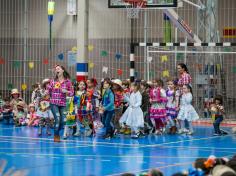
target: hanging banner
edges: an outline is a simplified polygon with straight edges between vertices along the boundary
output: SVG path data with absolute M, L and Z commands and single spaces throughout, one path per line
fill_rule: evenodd
M 78 0 L 67 0 L 67 15 L 77 15 L 77 9 L 76 11 L 77 7 L 76 1 Z
M 76 62 L 77 52 L 69 51 L 68 52 L 68 65 L 69 67 L 74 66 L 76 65 L 77 61 Z

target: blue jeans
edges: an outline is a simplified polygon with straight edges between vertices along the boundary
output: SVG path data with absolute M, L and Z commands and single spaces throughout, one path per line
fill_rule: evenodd
M 215 133 L 220 134 L 221 134 L 220 128 L 220 124 L 223 120 L 223 116 L 220 116 L 216 117 L 216 119 L 213 124 L 215 132 Z
M 113 130 L 111 129 L 113 128 L 111 124 L 112 122 L 111 123 L 114 114 L 114 110 L 110 111 L 105 111 L 102 118 L 102 122 L 104 126 L 106 129 L 106 134 L 111 134 Z
M 7 124 L 10 124 L 8 123 L 13 122 L 13 116 L 14 118 L 13 112 L 3 112 L 3 119 L 6 120 Z
M 59 106 L 57 105 L 52 104 L 50 105 L 52 113 L 54 117 L 55 122 L 54 127 L 54 135 L 59 135 L 60 130 L 62 129 L 64 124 L 64 120 L 66 116 L 65 113 L 66 113 L 65 111 L 66 107 L 62 106 Z

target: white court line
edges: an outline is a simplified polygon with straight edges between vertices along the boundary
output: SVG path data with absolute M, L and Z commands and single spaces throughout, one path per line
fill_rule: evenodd
M 145 145 L 140 146 L 139 148 L 154 147 L 160 147 L 164 145 L 173 144 L 187 142 L 189 142 L 203 140 L 215 139 L 219 138 L 223 138 L 228 137 L 233 135 L 227 135 L 225 136 L 217 136 L 211 137 L 199 138 L 195 138 L 187 140 L 176 141 L 174 142 L 169 142 L 157 144 Z
M 124 163 L 128 163 L 128 161 L 126 160 L 122 160 L 118 162 Z
M 111 160 L 100 160 L 103 162 L 111 162 Z
M 21 157 L 31 157 L 28 155 L 21 155 Z
M 78 158 L 66 158 L 72 160 L 76 160 Z
M 95 160 L 93 159 L 88 158 L 83 160 L 90 161 Z
M 37 158 L 46 158 L 44 156 L 36 155 Z
M 137 163 L 142 164 L 144 164 L 148 162 L 141 161 L 137 161 Z
M 87 143 L 98 144 L 102 144 L 117 145 L 130 146 L 134 147 L 138 147 L 141 145 L 131 144 L 116 143 L 108 142 L 103 142 L 89 141 L 85 141 L 69 140 L 61 140 L 61 142 L 65 142 L 68 143 L 66 142 L 81 143 Z M 0 136 L 0 137 L 7 138 L 20 138 L 25 139 L 40 140 L 49 141 L 53 141 L 53 139 L 41 138 L 26 137 L 14 136 Z
M 36 148 L 30 148 L 24 147 L 26 148 L 19 148 L 21 147 L 17 148 L 9 148 L 3 147 L 5 148 L 0 148 L 0 150 L 41 150 L 45 148 L 50 149 L 71 149 L 72 147 L 72 149 L 76 148 L 80 148 L 89 147 L 87 146 L 72 146 L 68 147 L 70 146 L 55 147 L 50 147 L 44 146 L 46 147 Z
M 156 159 L 161 158 L 173 158 L 186 159 L 184 158 L 188 159 L 191 159 L 196 158 L 196 155 L 195 157 L 193 156 L 151 156 L 135 155 L 137 156 L 133 155 L 121 155 L 117 154 L 119 155 L 99 155 L 99 156 L 99 157 L 103 157 L 106 158 L 104 157 L 115 158 L 158 158 Z M 29 153 L 19 153 L 13 152 L 10 154 L 19 155 L 26 155 L 39 156 L 52 157 L 50 156 L 65 157 L 97 157 L 98 155 L 90 155 L 78 154 L 71 155 L 63 154 L 65 155 L 61 154 L 45 154 Z M 6 152 L 0 152 L 0 154 L 6 154 Z M 200 156 L 198 155 L 197 157 L 205 157 L 205 154 L 204 156 Z M 89 159 L 92 160 L 94 159 Z
M 228 135 L 224 136 L 219 136 L 209 137 L 201 138 L 197 138 L 186 140 L 182 140 L 173 142 L 169 142 L 157 144 L 145 145 L 140 145 L 128 144 L 112 143 L 103 142 L 87 141 L 83 141 L 67 140 L 61 140 L 65 142 L 68 141 L 73 141 L 75 143 L 93 143 L 92 147 L 93 146 L 99 144 L 107 144 L 111 145 L 111 144 L 115 145 L 119 145 L 132 146 L 129 148 L 136 148 L 153 147 L 159 147 L 164 145 L 180 143 L 187 142 L 203 140 L 215 139 L 220 138 L 224 138 L 233 136 L 235 135 Z M 25 139 L 42 140 L 51 141 L 54 139 L 37 138 L 26 137 L 12 136 L 0 136 L 0 137 L 7 138 L 20 138 Z
M 7 128 L 1 128 L 0 126 L 0 130 L 4 130 L 13 129 L 23 128 L 21 127 L 15 127 L 9 128 L 11 127 Z
M 27 143 L 23 142 L 19 142 L 15 141 L 9 143 L 10 142 L 8 141 L 0 141 L 0 143 L 8 143 L 10 144 L 13 143 L 25 144 Z M 31 143 L 33 142 L 29 143 L 26 144 L 35 144 L 37 143 Z M 8 149 L 9 149 L 9 148 L 8 147 Z
M 51 157 L 54 159 L 60 159 L 60 157 Z
M 10 141 L 23 142 L 32 142 L 29 140 L 27 140 L 15 138 L 6 139 L 3 137 L 2 139 L 0 135 L 1 142 L 2 140 L 6 141 Z M 39 141 L 33 140 L 36 142 L 41 142 L 41 143 L 45 142 L 47 144 L 55 144 L 55 142 L 53 141 L 43 141 L 45 140 L 41 141 Z M 84 146 L 88 146 L 88 144 L 80 144 L 78 145 Z M 67 144 L 75 144 L 77 143 L 67 142 L 69 143 L 65 143 Z M 33 144 L 37 144 L 39 143 L 35 143 Z M 63 144 L 64 144 L 64 143 L 60 143 Z

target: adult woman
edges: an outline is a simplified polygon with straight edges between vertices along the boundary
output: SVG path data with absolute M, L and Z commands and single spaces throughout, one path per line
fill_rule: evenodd
M 179 63 L 177 67 L 179 75 L 178 84 L 178 85 L 181 89 L 183 86 L 184 85 L 191 85 L 192 79 L 188 71 L 188 70 L 187 66 L 183 63 Z
M 50 97 L 50 106 L 55 120 L 54 131 L 54 142 L 60 142 L 60 137 L 59 133 L 63 126 L 65 116 L 66 102 L 66 96 L 73 96 L 74 94 L 74 92 L 72 84 L 70 80 L 69 81 L 70 76 L 63 66 L 58 65 L 55 67 L 55 71 L 56 75 L 55 78 L 51 80 L 49 86 L 48 84 L 47 90 L 49 91 Z

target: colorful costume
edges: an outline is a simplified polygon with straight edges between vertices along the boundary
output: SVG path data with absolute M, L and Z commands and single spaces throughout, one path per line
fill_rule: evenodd
M 85 136 L 90 136 L 94 131 L 95 133 L 93 126 L 93 120 L 98 118 L 100 117 L 97 110 L 99 107 L 98 93 L 97 90 L 93 89 L 89 89 L 88 87 L 87 92 L 87 108 L 89 115 L 86 117 L 89 119 L 87 127 L 89 126 L 91 128 L 86 128 L 85 131 Z
M 167 119 L 167 127 L 170 131 L 168 132 L 173 133 L 175 133 L 177 128 L 176 125 L 176 120 L 178 113 L 177 107 L 179 102 L 177 101 L 179 101 L 180 93 L 177 89 L 177 91 L 167 89 L 169 90 L 166 91 L 167 99 L 168 100 L 166 105 Z
M 66 122 L 64 132 L 63 138 L 65 139 L 71 134 L 70 132 L 70 128 L 75 126 L 76 124 L 76 115 L 74 103 L 74 97 L 66 97 Z
M 151 106 L 149 112 L 150 110 L 150 118 L 155 120 L 156 129 L 159 132 L 160 129 L 164 127 L 164 124 L 166 120 L 166 109 L 165 107 L 167 102 L 166 93 L 164 89 L 160 88 L 154 88 L 150 90 L 150 92 Z
M 115 130 L 119 131 L 120 127 L 119 121 L 122 115 L 123 108 L 122 107 L 123 103 L 122 105 L 124 97 L 123 96 L 123 92 L 119 91 L 114 91 L 115 99 L 115 117 L 113 118 L 113 122 Z
M 39 128 L 38 135 L 42 135 L 43 126 L 44 127 L 46 127 L 46 133 L 49 135 L 51 135 L 50 129 L 52 125 L 53 114 L 52 113 L 50 107 L 50 98 L 47 91 L 43 89 L 39 91 L 41 92 L 40 93 L 37 98 L 38 106 L 37 104 L 38 110 L 37 108 L 36 116 L 40 118 L 39 123 Z
M 77 108 L 77 112 L 76 127 L 76 131 L 75 136 L 80 136 L 81 132 L 80 131 L 81 127 L 85 127 L 88 131 L 90 129 L 91 133 L 92 132 L 89 125 L 90 125 L 91 117 L 88 113 L 87 110 L 87 96 L 86 91 L 78 91 L 75 93 L 75 97 L 74 99 L 75 105 Z

